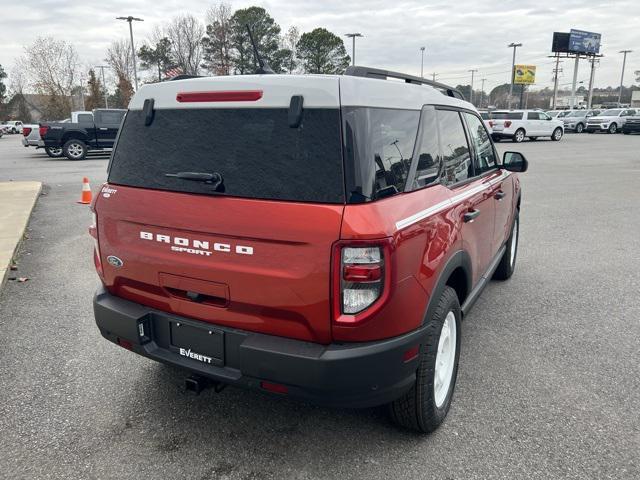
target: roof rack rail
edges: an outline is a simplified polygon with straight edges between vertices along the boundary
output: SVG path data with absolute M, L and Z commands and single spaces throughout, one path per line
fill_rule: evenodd
M 464 100 L 464 97 L 460 91 L 450 86 L 423 78 L 397 72 L 361 66 L 349 66 L 345 71 L 344 75 L 372 78 L 385 80 L 389 78 L 393 78 L 403 80 L 407 83 L 422 85 L 428 85 L 438 90 L 445 95 L 448 96 Z
M 200 75 L 181 74 L 179 75 L 178 75 L 169 79 L 169 81 L 173 81 L 186 79 L 197 78 L 201 78 L 204 76 Z

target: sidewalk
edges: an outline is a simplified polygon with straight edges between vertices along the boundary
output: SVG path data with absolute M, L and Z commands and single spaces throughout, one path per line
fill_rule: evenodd
M 31 212 L 40 193 L 42 186 L 41 182 L 0 182 L 0 288 L 4 285 L 15 253 L 22 240 Z

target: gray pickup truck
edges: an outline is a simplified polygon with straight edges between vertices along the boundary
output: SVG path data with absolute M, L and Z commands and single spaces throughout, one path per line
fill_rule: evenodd
M 112 149 L 126 110 L 122 109 L 97 109 L 90 113 L 79 114 L 76 122 L 61 122 L 41 123 L 40 128 L 40 134 L 45 148 L 61 148 L 64 155 L 71 160 L 83 160 L 89 150 L 99 150 Z

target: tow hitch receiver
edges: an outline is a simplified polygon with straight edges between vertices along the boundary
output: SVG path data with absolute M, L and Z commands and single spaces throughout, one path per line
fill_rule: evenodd
M 216 393 L 220 393 L 226 386 L 226 384 L 220 382 L 216 382 L 208 378 L 201 376 L 195 375 L 191 375 L 185 378 L 185 390 L 193 393 L 196 395 L 200 394 L 202 391 L 208 388 L 213 387 Z

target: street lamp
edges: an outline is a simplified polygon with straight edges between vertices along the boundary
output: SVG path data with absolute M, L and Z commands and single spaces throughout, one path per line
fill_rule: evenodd
M 513 90 L 515 75 L 515 67 L 516 49 L 524 45 L 521 43 L 512 43 L 507 46 L 514 49 L 513 50 L 512 71 L 509 95 L 508 104 L 508 109 L 511 109 Z
M 352 39 L 352 65 L 355 65 L 355 41 L 356 37 L 362 37 L 364 36 L 360 33 L 347 33 L 349 34 L 345 34 L 345 36 Z
M 423 45 L 421 48 L 420 46 L 421 54 L 421 78 L 424 78 L 423 72 L 424 62 L 424 56 L 425 48 Z
M 99 65 L 94 67 L 95 68 L 101 68 L 102 84 L 104 94 L 105 108 L 109 109 L 108 105 L 107 92 L 105 78 L 104 70 L 105 68 L 109 68 L 109 66 L 103 65 Z
M 618 100 L 618 105 L 619 107 L 621 103 L 622 93 L 623 83 L 624 77 L 624 73 L 626 65 L 626 60 L 627 54 L 632 52 L 632 50 L 621 50 L 623 51 L 618 52 L 623 54 L 623 61 L 621 77 L 620 88 Z
M 143 19 L 131 16 L 125 17 L 116 17 L 116 19 L 121 20 L 127 21 L 129 24 L 130 35 L 131 43 L 132 57 L 134 76 L 135 89 L 138 90 L 137 68 L 136 65 L 136 56 L 133 36 L 132 27 L 132 21 L 143 21 Z

